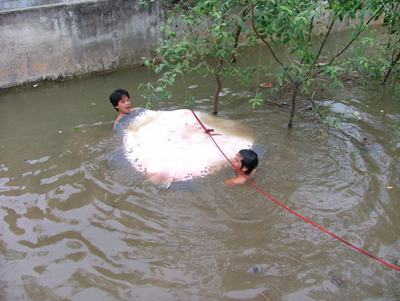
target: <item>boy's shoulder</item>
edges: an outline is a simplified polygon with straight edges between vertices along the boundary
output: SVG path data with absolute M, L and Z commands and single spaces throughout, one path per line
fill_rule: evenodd
M 237 176 L 228 180 L 224 182 L 224 186 L 230 186 L 243 184 L 247 181 L 246 180 L 243 176 L 239 175 L 237 175 Z

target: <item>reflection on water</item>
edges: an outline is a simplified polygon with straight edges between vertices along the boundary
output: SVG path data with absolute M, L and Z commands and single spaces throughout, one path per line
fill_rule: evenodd
M 108 100 L 108 95 L 118 87 L 129 89 L 135 105 L 144 105 L 136 88 L 140 82 L 152 80 L 152 74 L 143 69 L 134 69 L 89 79 L 47 85 L 0 95 L 0 171 L 1 257 L 0 300 L 264 300 L 260 293 L 267 289 L 268 300 L 398 300 L 400 273 L 354 250 L 278 206 L 249 185 L 227 188 L 222 187 L 223 182 L 232 175 L 232 169 L 228 167 L 218 173 L 197 181 L 192 190 L 182 189 L 159 190 L 153 185 L 143 182 L 141 175 L 126 172 L 123 168 L 113 171 L 108 167 L 107 156 L 119 145 L 111 130 L 116 114 Z M 338 131 L 329 131 L 330 139 L 324 144 L 309 133 L 318 127 L 301 113 L 293 129 L 286 129 L 288 112 L 268 106 L 252 109 L 248 102 L 250 94 L 239 85 L 226 85 L 220 106 L 220 117 L 234 120 L 253 130 L 257 143 L 267 146 L 267 151 L 260 163 L 254 182 L 263 190 L 295 211 L 357 246 L 393 264 L 400 264 L 399 190 L 400 160 L 400 135 L 390 125 L 400 124 L 399 99 L 393 99 L 384 93 L 376 94 L 350 86 L 335 90 L 322 105 L 346 116 Z M 185 80 L 197 100 L 196 110 L 211 110 L 213 82 L 192 76 Z M 174 99 L 156 103 L 153 109 L 169 110 L 180 108 L 186 91 L 178 86 Z M 374 144 L 367 146 L 362 143 L 363 138 L 369 138 Z M 341 286 L 333 277 L 344 281 Z

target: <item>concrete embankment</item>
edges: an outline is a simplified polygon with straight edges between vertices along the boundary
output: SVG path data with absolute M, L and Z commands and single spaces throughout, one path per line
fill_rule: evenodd
M 160 30 L 161 23 L 166 20 L 166 10 L 159 4 L 153 2 L 148 9 L 131 0 L 115 0 L 109 1 L 99 0 L 97 1 L 57 4 L 19 9 L 0 11 L 0 90 L 36 82 L 61 80 L 95 73 L 136 66 L 142 63 L 141 57 L 150 58 L 154 56 L 154 50 L 159 46 Z

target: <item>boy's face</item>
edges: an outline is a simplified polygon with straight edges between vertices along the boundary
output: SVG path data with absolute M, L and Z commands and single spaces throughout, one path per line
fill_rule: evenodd
M 237 169 L 241 170 L 242 166 L 242 157 L 238 152 L 235 157 L 232 161 L 232 162 L 234 166 L 234 167 L 232 167 L 232 169 L 236 169 L 234 168 L 235 166 Z
M 131 110 L 130 107 L 130 102 L 129 98 L 125 95 L 124 94 L 118 102 L 118 105 L 116 107 L 118 110 L 120 114 L 129 114 Z

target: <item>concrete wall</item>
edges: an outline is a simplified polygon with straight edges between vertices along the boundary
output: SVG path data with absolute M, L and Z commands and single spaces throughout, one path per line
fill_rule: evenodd
M 0 89 L 46 80 L 55 80 L 74 77 L 92 73 L 135 66 L 142 63 L 141 57 L 150 58 L 154 56 L 154 50 L 159 44 L 161 22 L 167 17 L 163 8 L 153 2 L 149 10 L 130 0 L 102 0 L 93 2 L 46 5 L 38 7 L 0 12 Z
M 35 6 L 40 6 L 59 3 L 63 3 L 80 2 L 87 1 L 85 0 L 0 0 L 0 11 L 2 10 L 6 10 L 24 8 Z

